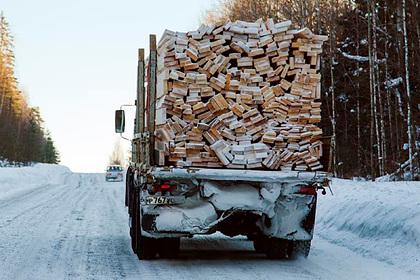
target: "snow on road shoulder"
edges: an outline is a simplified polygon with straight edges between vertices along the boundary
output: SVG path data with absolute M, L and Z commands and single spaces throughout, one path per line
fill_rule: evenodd
M 0 168 L 0 201 L 27 191 L 48 185 L 55 185 L 64 184 L 67 177 L 72 173 L 68 167 L 51 164 L 37 164 L 32 167 L 24 167 Z
M 316 233 L 321 237 L 333 243 L 340 245 L 367 256 L 396 265 L 407 271 L 420 275 L 420 182 L 361 182 L 346 180 L 334 179 L 332 184 L 333 196 L 329 194 L 320 198 L 318 206 Z

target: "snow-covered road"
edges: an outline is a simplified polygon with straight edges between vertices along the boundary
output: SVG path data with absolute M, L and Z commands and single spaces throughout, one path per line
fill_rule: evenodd
M 319 236 L 315 237 L 312 250 L 309 258 L 293 261 L 281 261 L 267 260 L 264 255 L 254 253 L 251 242 L 243 238 L 232 239 L 218 235 L 183 240 L 181 246 L 181 256 L 175 260 L 157 260 L 140 262 L 130 249 L 126 210 L 124 206 L 124 183 L 106 183 L 102 174 L 75 174 L 65 173 L 63 182 L 30 187 L 2 198 L 0 194 L 0 279 L 140 279 L 144 280 L 151 279 L 239 279 L 243 280 L 274 279 L 420 279 L 420 275 L 415 272 L 408 272 L 387 262 L 365 257 L 356 252 L 334 244 L 340 242 L 327 241 Z

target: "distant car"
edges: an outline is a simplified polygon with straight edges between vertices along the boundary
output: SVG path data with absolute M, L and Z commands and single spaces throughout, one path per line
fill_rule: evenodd
M 124 175 L 124 171 L 123 167 L 116 165 L 110 165 L 112 166 L 108 166 L 106 172 L 106 181 L 115 181 L 122 182 L 123 180 Z

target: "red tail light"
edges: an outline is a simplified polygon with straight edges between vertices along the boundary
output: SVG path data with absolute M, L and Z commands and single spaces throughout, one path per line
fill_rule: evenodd
M 175 185 L 170 184 L 166 183 L 162 183 L 164 184 L 158 184 L 153 186 L 152 188 L 152 192 L 154 193 L 161 192 L 165 192 L 169 191 L 169 192 L 176 189 L 178 187 Z
M 162 184 L 161 186 L 160 184 L 160 189 L 164 190 L 168 190 L 171 189 L 171 185 L 167 184 Z
M 299 189 L 298 193 L 300 194 L 309 195 L 316 195 L 316 189 L 314 187 L 310 186 L 303 186 Z

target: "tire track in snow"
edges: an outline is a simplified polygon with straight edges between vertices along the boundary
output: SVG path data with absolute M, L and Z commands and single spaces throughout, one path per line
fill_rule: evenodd
M 44 275 L 46 274 L 33 273 L 47 266 L 46 271 L 49 266 L 48 258 L 54 250 L 49 241 L 57 237 L 57 231 L 56 227 L 60 228 L 59 223 L 67 221 L 61 218 L 65 211 L 62 206 L 71 201 L 79 198 L 70 193 L 78 186 L 67 186 L 55 187 L 55 193 L 42 194 L 35 197 L 35 200 L 22 205 L 18 204 L 14 206 L 19 213 L 20 208 L 25 208 L 9 226 L 4 229 L 6 235 L 9 234 L 8 243 L 10 251 L 5 257 L 9 266 L 16 267 L 15 275 L 9 278 L 34 279 L 33 275 Z M 10 212 L 15 213 L 16 209 L 12 208 Z
M 32 200 L 38 203 L 26 205 L 21 204 L 28 199 L 28 195 L 21 199 L 17 199 L 12 203 L 4 205 L 0 208 L 3 208 L 2 212 L 5 212 L 3 221 L 0 225 L 0 228 L 5 227 L 14 222 L 20 222 L 18 218 L 25 217 L 25 215 L 35 216 L 35 214 L 39 214 L 39 212 L 33 212 L 41 207 L 41 212 L 44 207 L 50 203 L 55 203 L 60 196 L 63 196 L 70 192 L 70 190 L 65 190 L 66 186 L 48 185 L 48 188 L 43 188 L 41 193 L 34 193 Z M 22 207 L 17 207 L 11 206 L 15 204 Z M 8 205 L 11 209 L 4 210 Z M 65 192 L 63 193 L 61 189 L 64 189 Z

